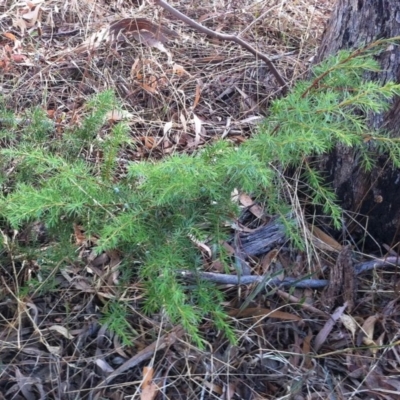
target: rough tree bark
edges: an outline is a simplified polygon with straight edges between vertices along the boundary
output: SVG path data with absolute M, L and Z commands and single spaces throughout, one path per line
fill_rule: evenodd
M 371 173 L 366 173 L 359 167 L 357 154 L 350 149 L 338 146 L 335 151 L 321 160 L 320 165 L 321 169 L 327 172 L 344 209 L 358 214 L 358 220 L 380 244 L 385 243 L 394 246 L 400 239 L 400 170 L 391 168 L 385 157 L 381 157 L 377 166 Z M 388 38 L 400 36 L 400 0 L 337 0 L 335 8 L 325 30 L 321 44 L 316 59 L 316 63 L 341 49 L 354 49 L 372 42 L 379 38 Z M 379 80 L 383 83 L 390 81 L 400 82 L 400 46 L 389 45 L 377 58 L 382 67 L 382 72 L 367 75 L 367 79 Z M 383 114 L 370 116 L 369 121 L 371 127 L 389 130 L 394 137 L 400 137 L 400 98 L 396 98 L 392 103 L 390 111 Z M 356 235 L 360 228 L 348 221 L 351 229 L 351 233 Z

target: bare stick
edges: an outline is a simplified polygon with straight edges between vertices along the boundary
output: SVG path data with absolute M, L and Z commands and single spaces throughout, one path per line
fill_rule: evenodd
M 199 272 L 197 273 L 189 271 L 179 271 L 179 274 L 183 277 L 189 279 L 196 279 L 198 278 L 211 281 L 220 284 L 243 285 L 262 282 L 265 276 L 251 275 L 242 276 L 205 272 Z M 267 285 L 281 287 L 313 288 L 317 289 L 319 288 L 323 288 L 328 285 L 329 281 L 325 280 L 311 279 L 306 279 L 286 278 L 282 280 L 278 278 L 271 278 L 271 280 L 267 281 Z
M 268 57 L 258 51 L 249 44 L 243 40 L 236 36 L 232 35 L 218 33 L 203 26 L 179 11 L 167 3 L 163 0 L 154 0 L 156 4 L 160 6 L 170 13 L 190 26 L 200 32 L 221 40 L 232 41 L 238 44 L 244 48 L 257 57 L 261 59 L 266 63 L 268 67 L 275 77 L 277 81 L 282 87 L 282 90 L 285 94 L 287 91 L 287 84 Z
M 140 363 L 152 357 L 156 352 L 165 348 L 171 345 L 178 340 L 181 335 L 182 337 L 183 331 L 180 326 L 176 326 L 169 334 L 164 335 L 156 341 L 137 353 L 109 375 L 94 388 L 96 390 L 101 388 L 109 384 L 119 375 L 123 373 L 127 370 L 134 367 Z
M 243 276 L 206 272 L 179 271 L 180 276 L 189 279 L 204 279 L 218 284 L 239 285 L 244 285 L 262 282 L 265 278 L 265 276 L 259 275 L 249 275 Z M 321 289 L 325 287 L 329 284 L 329 280 L 294 278 L 288 277 L 281 280 L 278 278 L 272 278 L 266 282 L 271 286 Z M 396 256 L 392 256 L 381 259 L 376 259 L 354 265 L 354 271 L 355 275 L 359 275 L 364 272 L 378 268 L 382 268 L 388 266 L 396 266 L 400 265 L 400 258 Z
M 329 314 L 316 308 L 311 305 L 310 305 L 298 298 L 283 291 L 278 289 L 276 292 L 280 297 L 290 302 L 300 305 L 303 309 L 311 312 L 315 314 L 326 318 L 328 316 L 329 318 Z

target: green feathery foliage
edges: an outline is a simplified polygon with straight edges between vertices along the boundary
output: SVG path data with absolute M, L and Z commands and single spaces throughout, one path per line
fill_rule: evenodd
M 17 229 L 27 224 L 41 220 L 60 249 L 40 254 L 42 262 L 57 263 L 74 255 L 70 241 L 73 223 L 83 225 L 88 233 L 98 235 L 97 252 L 119 249 L 124 258 L 122 269 L 135 269 L 126 275 L 133 279 L 141 279 L 146 289 L 145 311 L 149 313 L 162 311 L 172 323 L 181 323 L 197 345 L 203 345 L 197 328 L 204 317 L 208 317 L 234 342 L 234 335 L 222 307 L 223 297 L 215 285 L 199 280 L 189 288 L 178 276 L 180 270 L 200 270 L 202 265 L 196 241 L 207 239 L 218 248 L 220 242 L 228 237 L 227 223 L 238 216 L 239 210 L 231 197 L 235 189 L 246 192 L 266 204 L 269 212 L 287 216 L 291 205 L 282 194 L 284 190 L 281 172 L 290 167 L 301 168 L 303 181 L 308 185 L 310 200 L 332 217 L 336 227 L 340 226 L 341 210 L 332 191 L 326 186 L 320 173 L 313 168 L 312 157 L 329 152 L 338 144 L 357 148 L 366 169 L 372 168 L 379 153 L 387 153 L 394 165 L 400 166 L 400 145 L 385 132 L 372 132 L 367 123 L 369 113 L 387 110 L 392 96 L 400 94 L 400 86 L 389 82 L 383 86 L 376 82 L 365 82 L 362 78 L 366 71 L 378 71 L 378 64 L 370 57 L 358 52 L 342 52 L 314 68 L 312 80 L 298 82 L 289 95 L 273 102 L 268 116 L 257 134 L 238 148 L 225 141 L 218 141 L 203 148 L 194 155 L 174 155 L 159 162 L 130 163 L 126 177 L 116 180 L 117 155 L 130 141 L 128 127 L 121 123 L 104 132 L 107 113 L 118 106 L 111 90 L 97 95 L 87 106 L 87 115 L 79 128 L 73 128 L 61 137 L 55 134 L 53 125 L 39 109 L 31 111 L 21 123 L 3 107 L 1 114 L 1 180 L 3 191 L 0 201 L 0 212 L 3 224 Z M 125 342 L 132 333 L 120 320 L 125 318 L 126 308 L 110 303 L 105 310 L 105 320 L 112 329 L 118 329 Z M 90 163 L 85 155 L 90 149 L 98 150 L 104 159 L 100 165 Z M 283 219 L 289 231 L 295 232 L 296 220 Z M 30 243 L 31 247 L 39 249 L 39 244 Z M 301 240 L 293 234 L 299 246 Z M 221 256 L 227 264 L 229 257 Z

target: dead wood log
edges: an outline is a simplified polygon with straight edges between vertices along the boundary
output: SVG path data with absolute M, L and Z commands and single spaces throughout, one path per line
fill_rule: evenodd
M 287 241 L 284 230 L 284 225 L 277 220 L 274 220 L 268 224 L 257 229 L 252 232 L 240 233 L 240 239 L 241 251 L 248 256 L 258 256 L 267 253 L 273 249 L 279 247 Z

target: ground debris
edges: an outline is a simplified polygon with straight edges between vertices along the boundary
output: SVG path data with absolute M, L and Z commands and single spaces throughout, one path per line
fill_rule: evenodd
M 398 297 L 398 255 L 370 259 L 346 245 L 339 253 L 315 247 L 311 239 L 309 254 L 294 249 L 277 220 L 267 221 L 261 207 L 250 204 L 254 221 L 234 228 L 233 239 L 225 246 L 244 262 L 251 275 L 239 276 L 234 268 L 228 271 L 211 259 L 202 273 L 218 282 L 227 299 L 220 307 L 227 312 L 238 338 L 237 343 L 231 344 L 209 320 L 202 321 L 201 331 L 205 342 L 204 350 L 196 349 L 181 329 L 170 324 L 162 314 L 144 315 L 141 310 L 143 299 L 143 284 L 137 276 L 122 292 L 117 271 L 124 254 L 94 254 L 92 247 L 97 239 L 76 228 L 72 239 L 79 261 L 64 260 L 62 265 L 43 265 L 40 253 L 14 256 L 14 248 L 38 239 L 43 253 L 53 250 L 51 238 L 38 222 L 19 232 L 3 232 L 0 279 L 0 399 L 50 399 L 143 398 L 145 368 L 152 368 L 151 395 L 156 399 L 233 399 L 398 398 L 400 367 L 400 305 Z M 268 112 L 268 104 L 276 95 L 276 84 L 264 64 L 237 46 L 202 36 L 180 21 L 147 5 L 134 9 L 136 21 L 146 21 L 147 27 L 162 27 L 160 40 L 171 56 L 146 44 L 147 37 L 131 40 L 129 35 L 132 7 L 141 6 L 138 1 L 63 2 L 59 0 L 19 3 L 7 1 L 0 3 L 1 26 L 0 82 L 1 94 L 7 98 L 7 105 L 19 115 L 29 106 L 41 106 L 55 123 L 56 135 L 63 135 L 70 126 L 78 125 L 87 99 L 106 87 L 115 88 L 127 113 L 123 115 L 110 114 L 110 120 L 127 119 L 136 147 L 119 156 L 122 172 L 127 162 L 151 158 L 155 159 L 177 152 L 192 152 L 219 137 L 240 145 Z M 170 2 L 178 9 L 211 29 L 238 35 L 269 56 L 286 81 L 292 82 L 307 71 L 329 12 L 327 1 L 222 1 L 216 2 Z M 113 334 L 100 310 L 107 300 L 117 298 L 123 301 L 128 311 L 124 322 L 131 328 L 132 336 L 124 339 Z M 98 41 L 93 49 L 79 47 L 106 27 L 114 27 L 115 42 Z M 343 314 L 332 321 L 329 313 L 335 306 Z M 186 276 L 188 288 L 196 282 L 197 276 Z M 206 257 L 211 258 L 206 244 L 200 243 Z M 329 283 L 325 295 L 319 290 Z M 32 123 L 21 116 L 21 124 Z

